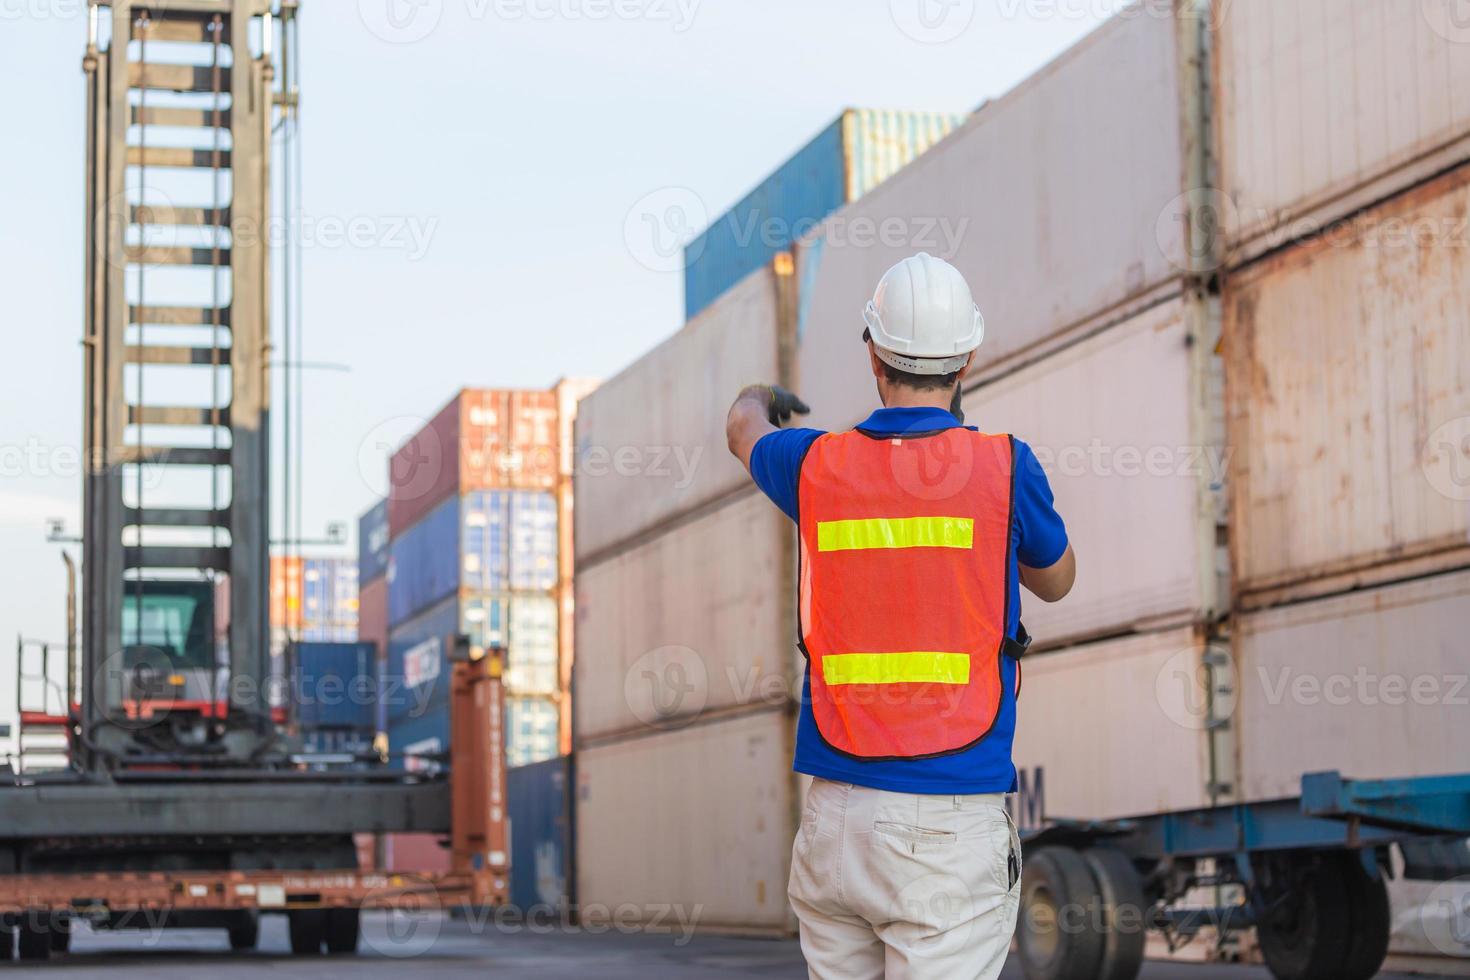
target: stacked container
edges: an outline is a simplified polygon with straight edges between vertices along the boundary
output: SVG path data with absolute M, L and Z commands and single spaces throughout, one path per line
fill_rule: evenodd
M 754 491 L 724 448 L 724 413 L 742 383 L 779 380 L 803 394 L 817 428 L 847 429 L 878 405 L 860 335 L 862 306 L 888 266 L 922 249 L 952 260 L 968 278 L 991 327 L 964 395 L 968 423 L 1028 441 L 1046 470 L 1079 557 L 1077 588 L 1056 606 L 1021 597 L 1036 651 L 1027 658 L 1016 740 L 1020 820 L 1118 817 L 1296 794 L 1303 772 L 1335 768 L 1362 779 L 1461 771 L 1470 722 L 1455 700 L 1464 671 L 1460 624 L 1470 619 L 1470 455 L 1470 292 L 1463 216 L 1470 212 L 1470 49 L 1436 5 L 1359 5 L 1335 20 L 1304 0 L 1234 0 L 1210 17 L 1139 10 L 1121 14 L 796 245 L 794 291 L 780 255 L 583 403 L 578 425 L 577 651 L 578 901 L 703 903 L 707 925 L 787 926 L 783 887 L 800 786 L 790 780 L 790 696 L 797 690 L 790 524 Z M 855 243 L 857 223 L 904 230 L 882 242 Z M 1313 701 L 1293 693 L 1301 674 L 1318 683 L 1327 685 Z M 590 466 L 623 449 L 625 466 Z
M 387 571 L 389 555 L 389 534 L 386 498 L 363 513 L 358 520 L 358 549 L 359 604 L 358 640 L 373 647 L 377 673 L 381 674 L 386 663 L 388 632 L 388 598 Z M 382 731 L 386 724 L 386 715 L 379 709 L 374 716 L 375 730 Z

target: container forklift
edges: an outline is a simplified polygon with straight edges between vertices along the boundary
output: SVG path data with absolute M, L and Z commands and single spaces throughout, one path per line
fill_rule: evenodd
M 347 952 L 357 947 L 361 909 L 499 904 L 507 893 L 502 651 L 473 648 L 453 637 L 449 773 L 400 772 L 385 765 L 308 769 L 270 694 L 274 678 L 269 651 L 270 234 L 272 136 L 295 107 L 296 0 L 90 0 L 88 5 L 84 417 L 85 460 L 80 616 L 74 576 L 69 589 L 69 635 L 82 641 L 57 665 L 49 649 L 17 648 L 17 697 L 41 693 L 36 703 L 20 703 L 12 755 L 0 765 L 0 958 L 40 959 L 66 949 L 74 920 L 104 928 L 223 927 L 236 950 L 255 946 L 261 913 L 286 913 L 294 953 Z M 452 843 L 452 870 L 439 876 L 359 871 L 353 833 L 446 834 Z M 228 610 L 214 607 L 227 590 Z

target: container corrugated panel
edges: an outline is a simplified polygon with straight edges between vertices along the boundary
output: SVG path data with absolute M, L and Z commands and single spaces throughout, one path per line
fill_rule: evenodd
M 794 828 L 793 782 L 786 731 L 789 722 L 781 712 L 755 714 L 579 751 L 577 757 L 576 873 L 578 902 L 584 905 L 637 908 L 650 917 L 656 908 L 700 909 L 699 926 L 786 930 L 790 922 L 786 887 Z
M 389 554 L 388 502 L 384 498 L 361 515 L 358 524 L 358 577 L 360 586 L 386 573 Z
M 731 399 L 745 384 L 776 378 L 778 339 L 776 281 L 770 269 L 762 269 L 745 280 L 667 340 L 581 401 L 577 418 L 576 547 L 579 573 L 585 560 L 684 512 L 740 487 L 749 481 L 743 467 L 726 449 L 725 422 Z
M 1030 445 L 1047 476 L 1071 538 L 1077 542 L 1078 584 L 1062 603 L 1048 604 L 1023 593 L 1023 620 L 1040 646 L 1123 632 L 1138 623 L 1198 619 L 1209 606 L 1215 570 L 1215 512 L 1223 503 L 1224 454 L 1219 446 L 1191 446 L 1191 353 L 1179 303 L 1171 301 L 973 392 L 965 400 L 966 421 L 986 432 L 1009 432 Z M 1212 486 L 1222 500 L 1217 506 L 1200 488 Z
M 395 454 L 390 465 L 389 524 L 395 538 L 447 497 L 494 489 L 555 490 L 559 472 L 558 405 L 555 391 L 484 389 L 464 389 Z
M 442 771 L 447 766 L 447 758 L 436 758 L 449 752 L 449 710 L 447 705 L 440 705 L 433 710 L 389 721 L 387 732 L 391 768 L 407 771 L 430 773 Z
M 319 729 L 302 732 L 303 751 L 310 753 L 366 755 L 372 752 L 374 734 L 369 731 L 356 731 L 348 729 Z
M 558 524 L 557 503 L 555 494 L 520 491 L 511 493 L 509 503 L 510 552 L 509 557 L 510 589 L 517 591 L 550 591 L 556 588 L 558 577 Z
M 510 823 L 511 857 L 510 897 L 512 905 L 524 912 L 530 909 L 561 908 L 567 900 L 568 850 L 570 839 L 569 761 L 565 756 L 534 764 L 514 767 L 507 770 L 507 806 Z
M 269 587 L 270 597 L 269 620 L 272 627 L 287 629 L 299 628 L 301 621 L 304 585 L 302 576 L 304 565 L 303 557 L 297 556 L 288 557 L 276 555 L 270 558 L 270 580 Z
M 505 677 L 506 688 L 513 693 L 551 695 L 559 690 L 558 604 L 553 596 L 516 595 L 505 601 L 509 606 L 509 639 Z
M 510 492 L 484 491 L 467 494 L 461 501 L 460 572 L 459 587 L 477 591 L 505 591 L 509 578 L 510 525 L 509 509 Z
M 294 671 L 293 686 L 297 720 L 304 729 L 331 728 L 369 731 L 373 724 L 373 706 L 376 700 L 377 665 L 372 646 L 361 643 L 304 642 L 294 645 L 290 658 Z
M 1464 215 L 1470 212 L 1469 166 L 1366 213 L 1333 236 L 1280 253 L 1233 276 L 1226 294 L 1229 425 L 1234 454 L 1232 515 L 1235 580 L 1245 594 L 1339 576 L 1338 589 L 1399 574 L 1395 566 L 1416 559 L 1421 571 L 1470 563 L 1470 516 L 1465 435 L 1470 429 L 1470 276 Z
M 788 659 L 798 657 L 785 614 L 794 599 L 782 589 L 783 543 L 791 532 L 788 520 L 763 495 L 753 494 L 650 540 L 603 563 L 579 571 L 576 578 L 577 604 L 576 710 L 572 719 L 578 746 L 589 739 L 665 728 L 700 712 L 792 697 L 786 682 Z
M 450 681 L 447 642 L 461 630 L 461 609 L 459 596 L 452 596 L 432 608 L 390 630 L 387 659 L 380 696 L 387 704 L 387 715 L 390 720 L 423 713 L 428 706 L 447 706 Z
M 965 116 L 939 113 L 849 109 L 693 240 L 685 249 L 685 317 L 689 320 L 835 210 L 880 184 L 959 125 Z
M 1226 230 L 1236 242 L 1303 221 L 1318 229 L 1370 201 L 1355 200 L 1353 190 L 1377 181 L 1373 195 L 1378 199 L 1425 176 L 1409 167 L 1459 140 L 1459 147 L 1429 164 L 1438 170 L 1470 154 L 1470 68 L 1470 34 L 1454 0 L 1390 3 L 1368 0 L 1331 4 L 1316 0 L 1232 0 L 1222 6 L 1217 34 L 1219 139 L 1223 179 L 1237 214 Z
M 814 410 L 807 423 L 826 429 L 850 427 L 878 406 L 865 347 L 860 341 L 863 308 L 885 270 L 920 249 L 950 260 L 965 274 L 990 328 L 976 360 L 977 372 L 1056 340 L 1059 335 L 1151 292 L 1168 291 L 1187 264 L 1181 223 L 1168 220 L 1172 203 L 1185 191 L 1178 26 L 1169 16 L 1115 17 L 1012 92 L 980 109 L 955 133 L 866 196 L 832 216 L 798 250 L 798 371 L 801 393 Z
M 526 765 L 547 760 L 558 755 L 559 709 L 555 700 L 538 696 L 507 695 L 506 700 L 506 752 L 507 764 L 513 766 Z
M 301 624 L 304 628 L 325 628 L 355 625 L 357 621 L 358 597 L 357 560 L 344 558 L 305 558 L 302 567 L 302 591 Z
M 1028 827 L 1039 827 L 1040 817 L 1092 819 L 1120 818 L 1209 805 L 1210 750 L 1200 706 L 1206 702 L 1199 664 L 1202 650 L 1191 629 L 1184 628 L 1093 643 L 1064 651 L 1024 658 L 1013 751 L 1021 792 L 1017 801 L 1019 822 Z
M 460 576 L 461 501 L 457 496 L 444 502 L 420 521 L 392 541 L 388 572 L 390 625 L 396 625 L 450 594 L 458 587 Z
M 1243 799 L 1259 800 L 1298 794 L 1301 773 L 1337 769 L 1354 778 L 1369 779 L 1408 777 L 1462 772 L 1465 768 L 1465 747 L 1470 744 L 1470 668 L 1465 655 L 1465 629 L 1470 620 L 1470 572 L 1459 572 L 1239 616 L 1235 637 L 1238 702 L 1233 719 L 1240 736 L 1240 780 Z
M 446 839 L 432 834 L 386 834 L 383 842 L 384 870 L 398 872 L 442 873 L 449 870 L 451 862 L 450 848 L 440 842 Z

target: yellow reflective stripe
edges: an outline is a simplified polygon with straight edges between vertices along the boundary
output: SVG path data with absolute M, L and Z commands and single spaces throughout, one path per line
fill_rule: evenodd
M 934 547 L 969 549 L 973 547 L 973 519 L 956 517 L 914 517 L 910 518 L 874 518 L 818 522 L 818 552 L 853 550 Z
M 862 653 L 825 655 L 821 658 L 823 677 L 827 685 L 925 683 L 966 685 L 970 680 L 970 655 L 961 653 L 925 652 L 904 652 L 900 653 Z

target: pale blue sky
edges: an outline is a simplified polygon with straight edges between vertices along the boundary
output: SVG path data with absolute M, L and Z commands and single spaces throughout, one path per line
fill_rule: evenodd
M 306 530 L 354 517 L 374 499 L 383 460 L 372 433 L 402 434 L 401 416 L 428 415 L 460 385 L 547 386 L 562 375 L 609 376 L 681 325 L 682 276 L 641 265 L 625 240 L 624 220 L 640 198 L 669 186 L 689 188 L 714 217 L 848 106 L 967 111 L 1015 85 L 1122 5 L 1122 0 L 488 0 L 304 0 L 302 31 L 305 212 L 316 227 L 362 219 L 357 245 L 317 241 L 305 248 L 305 357 L 351 365 L 351 372 L 308 374 Z M 5 332 L 0 381 L 0 644 L 19 634 L 53 641 L 63 637 L 64 579 L 57 546 L 45 543 L 44 518 L 64 517 L 77 528 L 81 392 L 83 0 L 0 0 L 0 216 L 0 324 Z M 7 672 L 0 679 L 0 715 L 11 699 Z

